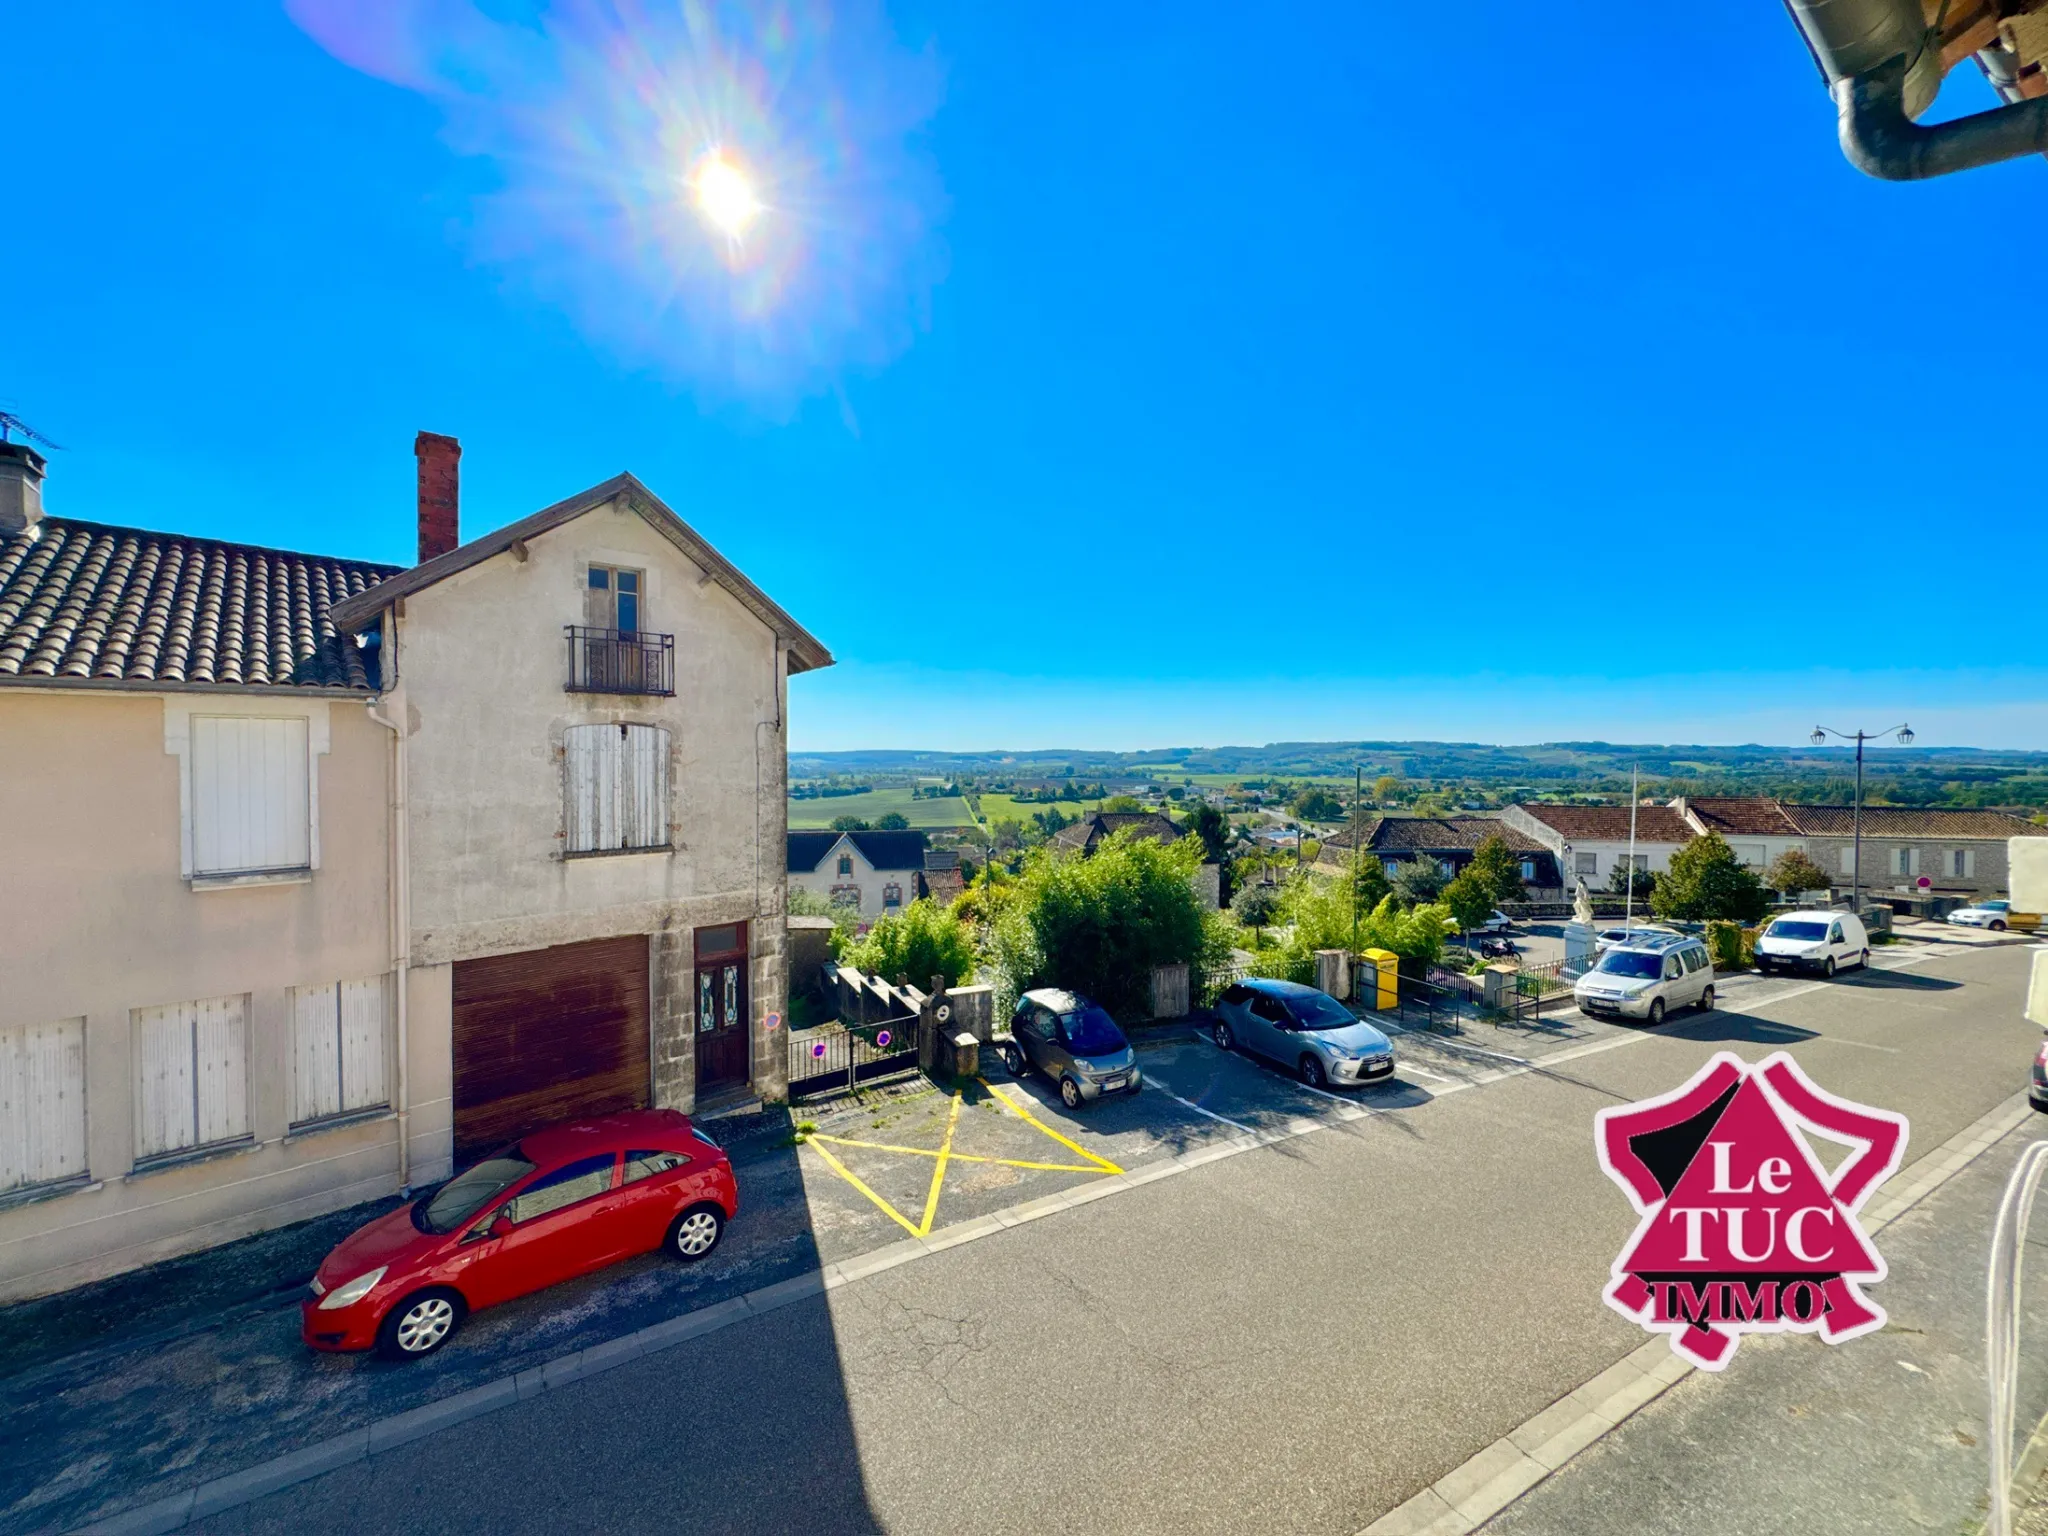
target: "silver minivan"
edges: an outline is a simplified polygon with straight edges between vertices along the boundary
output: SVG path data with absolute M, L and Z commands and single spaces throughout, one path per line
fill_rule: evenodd
M 1606 950 L 1595 967 L 1576 982 L 1573 994 L 1581 1011 L 1594 1016 L 1645 1019 L 1653 1026 L 1661 1024 L 1669 1011 L 1692 1005 L 1711 1012 L 1715 998 L 1715 974 L 1708 951 L 1699 939 L 1680 934 L 1643 932 Z

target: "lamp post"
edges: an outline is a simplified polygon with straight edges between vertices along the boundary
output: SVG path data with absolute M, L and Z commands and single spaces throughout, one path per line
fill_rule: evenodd
M 1857 732 L 1847 733 L 1817 725 L 1809 738 L 1815 746 L 1823 745 L 1830 735 L 1856 744 L 1856 772 L 1854 801 L 1852 813 L 1852 912 L 1861 920 L 1860 893 L 1861 860 L 1860 851 L 1860 812 L 1863 785 L 1864 744 L 1885 735 L 1894 735 L 1901 745 L 1910 745 L 1915 738 L 1909 724 L 1876 733 Z

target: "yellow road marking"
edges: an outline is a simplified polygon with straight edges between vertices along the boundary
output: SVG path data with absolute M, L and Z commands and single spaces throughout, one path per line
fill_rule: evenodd
M 957 1125 L 961 1104 L 960 1093 L 955 1091 L 943 1142 L 937 1158 L 921 1225 L 916 1233 L 920 1236 L 928 1235 L 933 1223 Z
M 955 1151 L 950 1154 L 950 1160 L 1044 1171 L 1069 1171 L 1095 1174 L 1102 1171 L 1099 1166 L 1063 1164 L 1007 1159 L 959 1153 Z M 872 1142 L 813 1133 L 808 1139 L 813 1142 L 828 1141 L 836 1145 L 932 1158 L 942 1155 L 938 1150 Z
M 916 1227 L 893 1206 L 850 1171 L 840 1160 L 821 1145 L 815 1148 L 831 1167 L 914 1237 L 921 1235 Z
M 981 1078 L 982 1085 L 1006 1107 L 1010 1109 L 1035 1128 L 1089 1161 L 1109 1174 L 1121 1174 L 1124 1170 L 1084 1148 L 1039 1120 L 1024 1106 L 1013 1101 L 985 1078 Z

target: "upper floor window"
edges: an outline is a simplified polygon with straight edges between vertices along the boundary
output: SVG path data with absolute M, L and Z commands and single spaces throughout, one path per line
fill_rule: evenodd
M 851 856 L 842 854 L 838 859 L 837 872 L 840 876 L 850 876 L 853 872 L 853 862 Z
M 669 847 L 668 786 L 669 732 L 652 725 L 619 723 L 568 727 L 564 736 L 566 850 L 571 853 L 596 853 Z
M 895 882 L 886 883 L 883 889 L 883 903 L 885 907 L 900 907 L 902 903 L 902 886 Z
M 1536 877 L 1536 866 L 1533 860 L 1525 859 L 1520 862 L 1520 876 L 1526 882 L 1533 881 Z
M 640 603 L 643 587 L 643 572 L 609 566 L 593 565 L 588 568 L 585 623 L 596 628 L 631 633 L 640 630 Z
M 300 717 L 239 717 L 196 715 L 191 717 L 192 875 L 202 877 L 304 870 L 311 867 L 310 768 L 307 719 Z

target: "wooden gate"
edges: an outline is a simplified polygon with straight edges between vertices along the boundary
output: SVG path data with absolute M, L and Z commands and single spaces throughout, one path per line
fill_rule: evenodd
M 648 936 L 633 935 L 455 963 L 453 970 L 454 1135 L 458 1162 L 554 1122 L 647 1106 L 650 1088 Z

